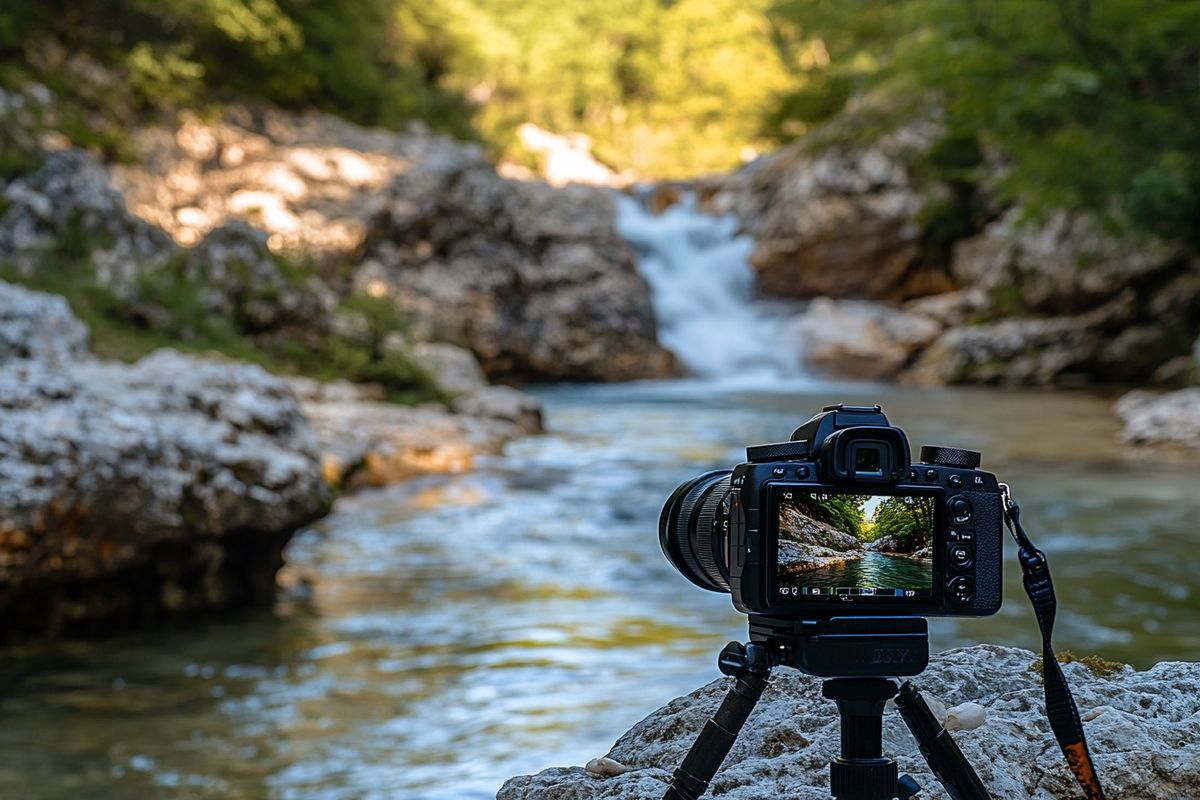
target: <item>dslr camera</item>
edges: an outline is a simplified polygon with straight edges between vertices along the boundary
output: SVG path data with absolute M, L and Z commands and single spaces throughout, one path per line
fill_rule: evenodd
M 780 653 L 778 661 L 818 676 L 916 675 L 928 664 L 927 616 L 987 616 L 1000 609 L 1003 511 L 1000 485 L 993 474 L 979 470 L 981 453 L 949 447 L 922 446 L 919 462 L 913 462 L 905 432 L 890 424 L 880 406 L 830 405 L 795 430 L 788 442 L 747 447 L 746 463 L 702 475 L 680 485 L 666 502 L 659 521 L 660 544 L 668 560 L 691 582 L 707 590 L 731 593 L 734 607 L 750 616 L 750 641 L 766 644 Z

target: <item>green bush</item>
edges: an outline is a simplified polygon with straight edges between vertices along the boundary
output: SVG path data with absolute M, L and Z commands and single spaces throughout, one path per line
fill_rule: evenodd
M 1022 200 L 1034 214 L 1057 206 L 1107 213 L 1123 208 L 1132 222 L 1162 235 L 1200 242 L 1200 70 L 1200 5 L 1192 0 L 994 0 L 984 3 L 949 0 L 903 0 L 889 4 L 860 0 L 780 0 L 774 12 L 808 37 L 820 40 L 830 55 L 825 82 L 852 81 L 858 91 L 886 95 L 897 107 L 910 109 L 894 122 L 935 105 L 944 110 L 947 127 L 956 137 L 938 144 L 928 156 L 932 166 L 971 169 L 980 145 L 998 150 L 1010 167 L 999 189 L 1005 197 Z

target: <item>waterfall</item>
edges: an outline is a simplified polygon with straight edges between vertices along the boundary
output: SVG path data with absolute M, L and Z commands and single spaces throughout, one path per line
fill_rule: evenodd
M 737 234 L 738 222 L 731 216 L 717 217 L 699 212 L 691 194 L 656 216 L 635 198 L 617 194 L 616 230 L 634 247 L 639 271 L 649 284 L 661 344 L 673 352 L 690 371 L 699 376 L 741 381 L 803 376 L 799 338 L 790 329 L 796 308 L 790 303 L 755 299 L 755 274 L 748 261 L 753 245 L 751 237 Z

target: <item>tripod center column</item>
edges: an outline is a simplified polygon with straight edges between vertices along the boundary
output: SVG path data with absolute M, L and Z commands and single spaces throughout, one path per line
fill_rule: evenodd
M 823 685 L 823 695 L 837 703 L 841 725 L 841 755 L 831 762 L 831 793 L 838 800 L 892 800 L 896 797 L 898 770 L 895 761 L 882 755 L 882 716 L 884 704 L 898 692 L 895 682 L 882 678 L 841 678 L 826 680 Z

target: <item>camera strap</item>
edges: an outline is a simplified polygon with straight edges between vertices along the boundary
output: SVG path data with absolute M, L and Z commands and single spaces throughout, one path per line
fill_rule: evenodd
M 1087 800 L 1104 800 L 1104 795 L 1092 759 L 1076 704 L 1052 647 L 1051 640 L 1057 605 L 1046 555 L 1033 544 L 1021 525 L 1019 517 L 1020 510 L 1006 484 L 1001 484 L 1005 523 L 1017 544 L 1025 588 L 1033 607 L 1042 638 L 1043 676 L 1046 711 L 1051 728 L 1071 770 L 1082 787 Z

